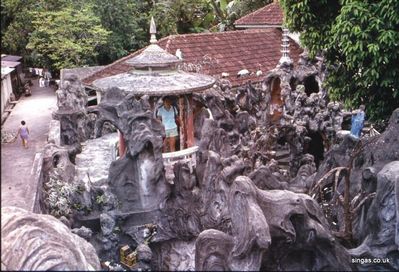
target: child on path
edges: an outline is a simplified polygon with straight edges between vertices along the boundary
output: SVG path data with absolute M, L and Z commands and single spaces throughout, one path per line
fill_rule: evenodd
M 23 146 L 26 148 L 28 148 L 28 142 L 29 130 L 27 126 L 26 125 L 25 121 L 21 121 L 21 125 L 18 131 L 17 135 L 19 134 L 21 138 Z

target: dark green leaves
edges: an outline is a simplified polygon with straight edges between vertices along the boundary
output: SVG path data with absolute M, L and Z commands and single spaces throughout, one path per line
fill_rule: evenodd
M 379 1 L 363 0 L 281 0 L 286 16 L 286 22 L 290 29 L 302 32 L 301 40 L 313 56 L 321 51 L 325 53 L 330 72 L 326 84 L 332 98 L 343 100 L 348 107 L 356 107 L 360 104 L 366 104 L 368 115 L 374 119 L 388 117 L 394 108 L 399 107 L 399 16 L 399 1 L 393 0 L 383 0 Z
M 34 11 L 30 14 L 34 19 L 32 23 L 34 30 L 30 36 L 29 41 L 26 48 L 39 55 L 41 63 L 52 68 L 58 69 L 75 67 L 95 64 L 97 53 L 97 48 L 106 43 L 109 33 L 102 28 L 99 18 L 93 15 L 91 9 L 87 8 L 80 10 L 75 10 L 69 7 L 58 11 L 41 11 L 43 12 Z

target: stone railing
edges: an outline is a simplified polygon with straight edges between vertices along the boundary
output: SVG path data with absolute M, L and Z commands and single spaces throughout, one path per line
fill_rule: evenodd
M 187 148 L 179 151 L 164 153 L 162 155 L 164 163 L 166 174 L 166 179 L 167 179 L 169 183 L 173 184 L 173 180 L 174 176 L 173 169 L 174 164 L 178 162 L 178 161 L 187 163 L 189 167 L 190 171 L 190 173 L 193 173 L 193 171 L 196 165 L 196 154 L 198 150 L 198 146 L 192 146 L 194 147 Z

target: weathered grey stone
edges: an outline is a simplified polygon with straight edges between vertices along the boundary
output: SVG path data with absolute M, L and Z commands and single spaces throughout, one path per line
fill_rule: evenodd
M 62 216 L 59 218 L 58 219 L 69 228 L 71 228 L 71 224 L 70 221 L 64 216 Z
M 113 231 L 115 226 L 115 221 L 113 217 L 106 213 L 102 213 L 100 216 L 100 222 L 102 234 L 105 236 L 109 236 Z
M 48 139 L 48 143 L 51 143 L 59 146 L 60 144 L 60 137 L 61 139 L 60 131 L 60 122 L 57 120 L 51 120 L 50 123 L 49 128 Z
M 78 79 L 76 75 L 71 75 L 64 79 L 61 87 L 57 92 L 57 103 L 58 109 L 53 114 L 54 119 L 59 120 L 60 124 L 60 141 L 61 145 L 71 145 L 79 143 L 89 138 L 90 133 L 87 129 L 87 126 L 89 119 L 86 112 L 87 95 L 82 84 Z
M 367 236 L 359 247 L 349 250 L 353 257 L 374 258 L 389 258 L 389 262 L 383 265 L 384 267 L 395 270 L 399 270 L 399 263 L 398 259 L 399 253 L 397 221 L 398 216 L 397 212 L 399 204 L 397 192 L 398 192 L 399 165 L 399 161 L 395 161 L 385 165 L 383 169 L 377 174 L 377 186 L 376 195 L 368 211 L 366 221 L 363 227 L 367 230 Z M 363 264 L 358 264 L 359 269 L 366 269 L 370 270 L 379 269 L 382 264 L 367 263 Z
M 170 240 L 156 245 L 155 249 L 156 251 L 154 255 L 153 263 L 156 263 L 156 267 L 160 270 L 167 271 L 196 271 L 195 260 L 196 253 L 195 240 L 190 240 L 186 241 L 180 240 Z
M 152 258 L 152 252 L 149 246 L 145 244 L 139 244 L 136 249 L 137 253 L 137 257 L 139 261 L 146 262 L 150 262 Z
M 184 162 L 175 163 L 173 185 L 166 182 L 161 152 L 164 130 L 152 113 L 148 97 L 137 98 L 134 88 L 141 85 L 154 94 L 161 94 L 170 86 L 165 80 L 157 90 L 152 86 L 159 81 L 149 81 L 150 75 L 140 79 L 137 71 L 108 78 L 109 82 L 99 81 L 104 86 L 121 84 L 125 90 L 110 88 L 94 112 L 97 116 L 93 130 L 97 139 L 83 143 L 83 152 L 77 158 L 79 178 L 86 181 L 88 203 L 100 194 L 110 203 L 101 207 L 103 213 L 100 217 L 95 213 L 87 216 L 86 221 L 99 220 L 102 232 L 97 236 L 102 258 L 114 258 L 120 243 L 138 244 L 140 269 L 151 268 L 150 259 L 152 254 L 153 268 L 167 270 L 321 270 L 351 270 L 350 255 L 332 234 L 335 229 L 325 217 L 319 203 L 305 194 L 332 168 L 351 165 L 351 194 L 354 198 L 351 209 L 365 197 L 371 197 L 358 209 L 362 216 L 354 215 L 353 239 L 367 245 L 353 251 L 371 254 L 372 246 L 382 241 L 384 248 L 371 256 L 397 257 L 398 230 L 397 205 L 390 186 L 377 183 L 383 179 L 382 170 L 387 163 L 398 159 L 398 111 L 393 116 L 387 132 L 373 139 L 361 140 L 344 137 L 340 146 L 333 146 L 343 120 L 342 105 L 337 102 L 327 103 L 327 93 L 321 84 L 324 77 L 324 67 L 321 59 L 311 60 L 304 53 L 298 66 L 282 65 L 266 75 L 262 88 L 251 83 L 233 91 L 227 81 L 219 80 L 217 86 L 196 96 L 196 100 L 201 102 L 211 110 L 208 116 L 200 106 L 199 126 L 195 128 L 195 135 L 200 141 L 195 172 Z M 116 136 L 104 133 L 106 124 L 110 124 L 121 132 L 127 147 L 125 155 L 116 160 L 115 150 Z M 150 249 L 143 245 L 142 230 L 145 223 L 157 223 L 157 231 Z M 281 93 L 280 118 L 273 117 L 272 84 L 277 79 Z M 343 207 L 337 204 L 337 198 L 332 198 L 328 204 L 335 209 L 337 231 L 343 228 Z M 182 93 L 192 90 L 197 81 L 188 87 L 178 80 L 173 83 Z M 343 193 L 343 177 L 337 177 L 337 192 Z M 71 139 L 77 135 L 76 128 L 71 126 L 72 135 L 66 135 Z M 329 186 L 335 185 L 333 176 L 325 182 Z M 369 194 L 376 190 L 378 195 L 373 199 Z M 115 141 L 105 147 L 108 137 Z M 363 145 L 352 162 L 352 155 Z M 79 118 L 72 119 L 71 115 L 68 120 L 77 123 Z M 124 235 L 116 234 L 119 227 Z M 373 226 L 372 220 L 382 223 Z M 130 85 L 133 80 L 139 85 Z
M 74 146 L 61 147 L 54 144 L 47 144 L 44 149 L 43 160 L 43 190 L 38 191 L 40 192 L 39 199 L 42 211 L 49 213 L 57 217 L 65 216 L 69 217 L 72 212 L 73 200 L 78 192 L 78 183 L 75 174 L 76 174 L 75 167 L 71 161 L 71 160 L 78 151 Z
M 7 270 L 28 270 L 32 271 L 37 270 L 96 270 L 100 270 L 100 263 L 93 246 L 78 236 L 74 234 L 62 223 L 53 217 L 48 215 L 37 214 L 31 213 L 19 208 L 13 207 L 2 207 L 1 233 L 2 237 L 1 242 L 2 253 L 1 251 L 2 266 Z
M 111 190 L 115 195 L 121 204 L 120 210 L 124 212 L 139 211 L 147 211 L 159 209 L 160 205 L 165 200 L 166 186 L 164 179 L 164 172 L 162 156 L 162 138 L 164 135 L 164 130 L 162 125 L 158 120 L 154 119 L 148 101 L 148 97 L 145 97 L 140 100 L 136 100 L 131 96 L 127 96 L 124 91 L 115 88 L 108 91 L 102 101 L 98 106 L 98 110 L 99 118 L 96 123 L 97 138 L 101 135 L 101 129 L 105 122 L 110 122 L 121 132 L 125 140 L 127 148 L 126 155 L 118 160 L 112 162 L 110 167 L 108 179 Z
M 242 271 L 251 270 L 276 270 L 279 263 L 279 269 L 285 270 L 289 268 L 319 270 L 323 267 L 332 270 L 340 269 L 347 270 L 351 268 L 349 255 L 343 247 L 337 243 L 329 231 L 327 223 L 316 202 L 308 196 L 303 194 L 297 194 L 287 191 L 264 191 L 257 189 L 248 177 L 237 177 L 231 187 L 228 198 L 229 211 L 232 222 L 232 235 L 214 230 L 207 230 L 199 235 L 196 244 L 196 270 L 238 270 Z M 293 258 L 288 258 L 302 251 L 306 259 L 311 259 L 311 263 L 298 262 Z M 272 245 L 271 243 L 272 236 L 275 241 Z M 264 252 L 268 252 L 265 256 Z
M 89 241 L 92 236 L 93 233 L 92 230 L 86 227 L 83 226 L 79 228 L 75 228 L 71 230 L 71 232 L 78 235 L 88 241 Z
M 103 180 L 107 180 L 109 172 L 109 168 L 111 164 L 111 162 L 117 159 L 117 143 L 119 139 L 117 133 L 113 133 L 111 134 L 107 134 L 99 138 L 93 139 L 88 140 L 82 143 L 82 153 L 77 154 L 75 162 L 76 166 L 77 178 L 80 180 L 84 181 L 87 186 L 91 183 L 96 184 Z

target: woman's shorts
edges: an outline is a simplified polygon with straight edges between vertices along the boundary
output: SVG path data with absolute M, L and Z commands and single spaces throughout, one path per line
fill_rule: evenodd
M 178 132 L 177 127 L 173 129 L 171 129 L 165 130 L 166 134 L 166 137 L 174 137 L 178 136 Z

